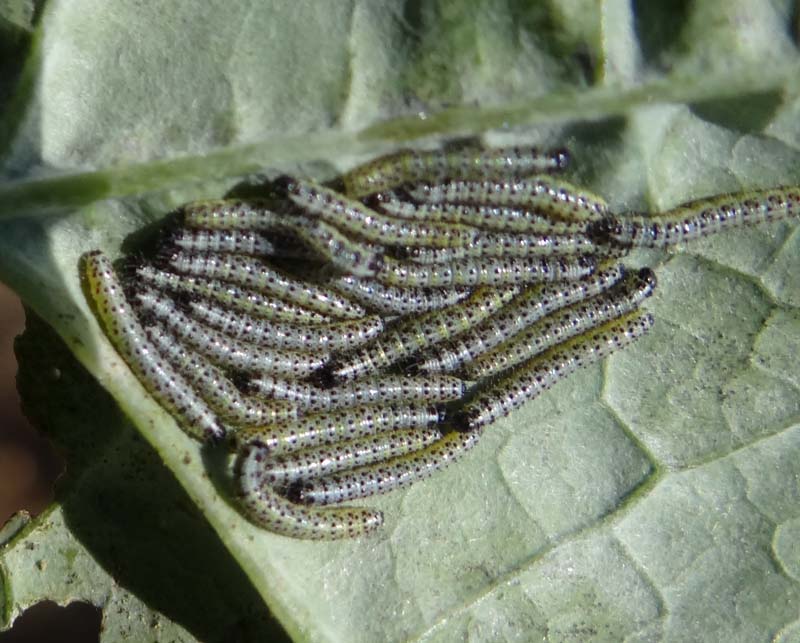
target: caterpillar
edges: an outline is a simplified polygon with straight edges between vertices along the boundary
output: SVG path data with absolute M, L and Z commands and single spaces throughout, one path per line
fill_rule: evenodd
M 368 404 L 392 404 L 414 402 L 436 403 L 459 399 L 465 392 L 465 383 L 460 379 L 450 376 L 411 377 L 399 375 L 385 375 L 378 378 L 361 378 L 351 382 L 342 383 L 330 388 L 322 388 L 309 383 L 284 380 L 264 374 L 249 380 L 247 387 L 253 394 L 279 400 L 285 400 L 297 405 L 304 411 L 313 412 L 328 411 Z
M 284 301 L 293 303 L 303 308 L 313 310 L 325 315 L 341 319 L 357 319 L 363 317 L 365 313 L 363 308 L 340 296 L 336 293 L 307 282 L 300 281 L 252 257 L 227 254 L 195 254 L 175 253 L 168 260 L 169 266 L 176 272 L 234 284 L 258 293 L 275 296 Z
M 326 505 L 387 492 L 429 477 L 458 459 L 475 446 L 480 438 L 480 431 L 452 431 L 445 434 L 438 440 L 419 450 L 378 463 L 361 467 L 350 471 L 304 482 L 301 486 L 298 497 L 303 503 L 315 505 Z
M 271 459 L 265 463 L 264 474 L 267 481 L 274 486 L 282 488 L 294 482 L 307 480 L 333 474 L 338 472 L 387 460 L 417 451 L 433 443 L 441 437 L 441 433 L 436 429 L 408 429 L 386 432 L 379 435 L 355 439 L 335 444 L 306 449 Z
M 560 310 L 532 325 L 510 339 L 464 365 L 460 370 L 470 379 L 482 379 L 491 377 L 520 363 L 528 360 L 552 346 L 587 331 L 607 321 L 621 316 L 637 308 L 643 300 L 651 295 L 656 284 L 655 274 L 647 267 L 636 273 L 630 274 L 608 291 Z
M 187 303 L 195 319 L 233 338 L 246 340 L 250 343 L 277 348 L 293 350 L 306 350 L 319 349 L 327 352 L 351 349 L 371 341 L 384 330 L 383 318 L 375 315 L 349 320 L 315 324 L 296 324 L 270 320 L 252 316 L 223 308 L 207 300 L 195 300 Z
M 498 291 L 484 287 L 477 290 L 466 300 L 447 309 L 431 312 L 416 318 L 412 317 L 406 318 L 395 327 L 387 331 L 370 346 L 359 350 L 351 355 L 341 355 L 334 358 L 328 368 L 333 379 L 338 382 L 358 379 L 362 375 L 379 370 L 432 345 L 467 331 L 488 317 L 511 299 L 518 291 L 514 288 Z
M 233 199 L 220 199 L 191 202 L 181 208 L 183 224 L 190 228 L 207 230 L 244 231 L 270 231 L 280 227 L 283 222 L 284 216 L 271 210 L 269 201 L 258 199 L 245 200 Z
M 596 267 L 596 260 L 590 256 L 580 256 L 573 258 L 554 257 L 488 258 L 468 259 L 447 264 L 424 265 L 398 261 L 387 257 L 383 266 L 376 276 L 377 280 L 388 285 L 403 287 L 440 287 L 489 285 L 496 286 L 523 284 L 546 281 L 552 282 L 576 280 L 593 273 Z
M 219 440 L 225 436 L 226 431 L 219 419 L 188 383 L 163 357 L 148 338 L 126 297 L 121 284 L 109 258 L 99 250 L 84 255 L 83 262 L 88 294 L 95 306 L 96 312 L 108 338 L 150 395 L 174 416 L 178 423 L 188 434 L 200 439 Z
M 451 342 L 444 342 L 437 345 L 415 366 L 418 370 L 430 373 L 455 371 L 459 367 L 505 341 L 554 311 L 602 293 L 618 282 L 624 275 L 623 265 L 615 265 L 577 281 L 552 284 L 543 284 L 528 288 L 504 307 L 467 333 L 461 335 Z
M 529 179 L 486 181 L 457 180 L 443 183 L 420 184 L 409 188 L 408 192 L 412 199 L 425 203 L 446 203 L 506 206 L 527 208 L 569 222 L 588 222 L 601 220 L 608 212 L 607 204 L 601 197 L 582 190 L 566 182 L 557 182 L 548 177 L 534 177 Z
M 612 243 L 624 247 L 642 247 L 661 248 L 740 226 L 752 225 L 779 220 L 800 215 L 800 187 L 784 188 L 783 187 L 732 194 L 696 200 L 655 216 L 639 216 L 631 215 L 606 218 L 589 226 L 588 230 L 591 237 L 602 243 Z
M 424 428 L 439 422 L 441 417 L 439 409 L 435 406 L 414 404 L 400 404 L 398 405 L 366 405 L 333 411 L 306 415 L 280 426 L 272 425 L 242 429 L 234 436 L 240 448 L 246 444 L 256 443 L 264 447 L 271 456 L 283 455 L 306 448 L 326 445 L 400 429 Z
M 268 456 L 267 449 L 256 444 L 246 446 L 238 452 L 235 464 L 235 477 L 239 492 L 239 503 L 244 513 L 252 522 L 272 532 L 295 538 L 325 540 L 359 537 L 371 533 L 383 524 L 383 516 L 381 512 L 365 508 L 323 508 L 302 506 L 288 500 L 277 493 L 267 481 L 264 463 Z
M 279 350 L 261 346 L 228 337 L 224 334 L 195 322 L 180 310 L 173 301 L 151 290 L 137 292 L 136 296 L 140 307 L 160 320 L 179 340 L 184 341 L 214 363 L 225 368 L 250 372 L 268 372 L 287 377 L 300 378 L 307 377 L 324 365 L 328 354 L 320 352 Z
M 279 248 L 266 236 L 253 231 L 225 230 L 193 230 L 182 229 L 175 232 L 170 240 L 173 245 L 185 251 L 195 253 L 237 253 L 253 255 L 272 256 L 279 254 Z
M 137 268 L 136 273 L 142 282 L 160 290 L 167 290 L 186 295 L 204 297 L 239 311 L 266 318 L 284 321 L 307 323 L 326 323 L 331 321 L 330 317 L 295 304 L 289 303 L 277 297 L 272 297 L 217 280 L 212 280 L 160 270 L 150 265 L 145 265 Z
M 383 248 L 379 245 L 358 240 L 341 232 L 334 226 L 321 221 L 311 221 L 299 220 L 292 227 L 292 232 L 340 272 L 349 275 L 360 277 L 370 277 L 374 276 L 383 263 Z
M 162 327 L 153 325 L 145 328 L 145 332 L 157 349 L 178 371 L 227 426 L 255 426 L 274 423 L 298 418 L 298 407 L 290 402 L 279 400 L 266 401 L 244 396 L 224 373 L 200 355 L 176 342 L 175 338 Z
M 301 244 L 290 235 L 274 234 L 268 235 L 249 230 L 201 229 L 182 228 L 173 232 L 166 249 L 169 253 L 175 249 L 194 254 L 207 253 L 221 253 L 240 254 L 278 258 L 303 259 L 313 260 L 319 258 L 319 253 L 315 253 L 311 248 Z
M 344 174 L 341 180 L 346 194 L 352 198 L 359 198 L 378 192 L 385 191 L 406 183 L 413 183 L 424 180 L 439 180 L 455 176 L 467 179 L 499 178 L 507 176 L 523 176 L 564 169 L 568 163 L 568 153 L 562 149 L 540 151 L 534 148 L 506 148 L 484 149 L 474 146 L 451 150 L 403 150 L 371 161 Z
M 343 276 L 330 281 L 328 285 L 338 291 L 351 296 L 364 306 L 376 312 L 391 315 L 400 315 L 425 312 L 445 308 L 461 301 L 469 295 L 471 290 L 465 287 L 457 287 L 445 289 L 437 289 L 413 287 L 403 288 L 386 285 L 374 280 L 365 280 L 347 276 Z
M 557 382 L 580 368 L 592 363 L 633 342 L 652 328 L 654 321 L 652 314 L 635 312 L 606 323 L 599 327 L 556 346 L 512 370 L 497 381 L 478 393 L 461 409 L 456 412 L 454 419 L 472 431 L 477 431 L 534 398 Z
M 464 259 L 495 258 L 523 258 L 537 256 L 560 256 L 580 254 L 598 254 L 603 248 L 597 245 L 587 236 L 582 234 L 560 235 L 506 234 L 508 233 L 478 233 L 473 243 L 468 246 L 449 248 L 412 247 L 403 249 L 405 257 L 416 263 L 427 264 L 442 264 L 451 263 Z
M 325 221 L 341 229 L 378 244 L 391 244 L 409 246 L 461 246 L 471 244 L 478 230 L 464 225 L 432 222 L 414 222 L 414 223 L 381 214 L 369 208 L 360 202 L 346 198 L 333 190 L 310 181 L 286 178 L 284 182 L 288 198 L 304 212 L 321 218 Z
M 346 273 L 361 276 L 372 276 L 380 264 L 381 256 L 380 250 L 358 241 L 339 232 L 335 227 L 323 222 L 290 213 L 276 213 L 269 209 L 270 202 L 256 199 L 251 201 L 233 200 L 201 201 L 189 204 L 183 208 L 183 221 L 188 228 L 241 232 L 266 231 L 293 235 L 338 269 Z
M 374 198 L 375 207 L 387 214 L 400 218 L 415 220 L 441 221 L 469 225 L 488 230 L 547 235 L 570 235 L 584 232 L 586 223 L 579 221 L 570 221 L 554 217 L 524 208 L 485 204 L 439 202 L 433 203 L 418 203 L 404 199 L 395 193 L 382 193 Z

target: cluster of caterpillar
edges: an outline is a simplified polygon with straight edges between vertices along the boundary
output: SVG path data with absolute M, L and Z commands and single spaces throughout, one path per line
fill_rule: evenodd
M 298 538 L 329 539 L 364 535 L 382 525 L 382 513 L 365 507 L 340 506 L 343 502 L 385 492 L 427 477 L 473 448 L 485 427 L 576 370 L 636 340 L 653 326 L 653 316 L 638 309 L 657 285 L 653 270 L 628 271 L 617 261 L 635 247 L 663 247 L 735 226 L 765 222 L 799 213 L 800 190 L 780 188 L 698 200 L 657 216 L 612 214 L 603 199 L 558 178 L 570 159 L 564 150 L 462 148 L 454 150 L 403 151 L 369 162 L 327 185 L 289 176 L 275 181 L 271 197 L 193 202 L 181 208 L 181 225 L 150 260 L 136 263 L 135 278 L 122 281 L 106 255 L 94 251 L 83 258 L 88 293 L 106 335 L 148 391 L 189 434 L 201 440 L 231 439 L 241 509 L 249 519 L 271 531 Z

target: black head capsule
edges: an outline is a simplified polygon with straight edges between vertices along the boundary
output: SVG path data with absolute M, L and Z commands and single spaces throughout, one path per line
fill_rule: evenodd
M 346 190 L 346 187 L 344 181 L 341 177 L 337 177 L 323 184 L 324 186 L 336 191 L 336 192 L 344 194 Z
M 455 432 L 465 434 L 473 432 L 479 432 L 482 425 L 475 410 L 468 409 L 463 406 L 450 415 L 445 423 L 441 427 L 442 433 Z
M 563 170 L 567 168 L 570 162 L 570 156 L 568 151 L 565 147 L 560 149 L 557 149 L 552 152 L 552 158 L 554 166 L 554 171 L 559 171 Z
M 177 261 L 182 256 L 181 253 L 173 248 L 167 247 L 159 250 L 155 255 L 152 262 L 154 266 L 160 269 L 169 270 L 172 266 L 173 262 Z
M 638 271 L 638 277 L 643 281 L 649 286 L 651 291 L 657 286 L 657 278 L 655 273 L 652 269 L 648 267 L 644 267 Z
M 336 359 L 334 358 L 316 371 L 308 378 L 308 381 L 324 389 L 331 389 L 339 383 L 339 379 L 336 374 L 339 367 Z
M 298 480 L 279 490 L 283 496 L 291 502 L 301 504 L 309 504 L 304 501 L 304 491 L 309 488 L 309 484 L 301 480 Z
M 137 275 L 137 270 L 148 262 L 148 256 L 141 252 L 135 252 L 124 257 L 117 262 L 118 274 L 124 285 L 127 288 L 139 283 Z
M 367 267 L 370 272 L 376 273 L 380 271 L 383 267 L 385 262 L 383 254 L 372 254 L 366 258 L 367 260 Z
M 608 245 L 612 239 L 612 231 L 619 221 L 612 217 L 605 217 L 599 220 L 590 222 L 586 228 L 586 234 L 592 242 L 597 245 Z
M 219 430 L 215 431 L 211 429 L 207 429 L 204 431 L 203 438 L 204 443 L 210 446 L 215 446 L 220 444 L 226 439 L 227 433 L 226 429 L 223 427 L 219 427 Z
M 637 244 L 637 240 L 642 237 L 643 225 L 641 217 L 633 218 L 608 216 L 588 224 L 586 231 L 587 236 L 597 245 L 629 247 Z
M 248 373 L 240 371 L 230 371 L 229 376 L 235 387 L 241 392 L 247 395 L 252 395 L 257 394 L 256 387 L 252 386 L 251 379 L 252 379 Z
M 272 184 L 275 191 L 276 196 L 285 197 L 296 189 L 296 182 L 295 178 L 288 175 L 280 175 L 274 179 Z

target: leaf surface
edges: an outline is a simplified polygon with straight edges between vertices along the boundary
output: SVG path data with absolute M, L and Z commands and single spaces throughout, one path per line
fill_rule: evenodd
M 385 2 L 143 3 L 77 0 L 47 4 L 11 77 L 14 90 L 2 115 L 0 275 L 56 332 L 145 437 L 148 466 L 130 475 L 131 458 L 117 460 L 127 423 L 113 412 L 81 415 L 80 441 L 70 443 L 67 416 L 52 433 L 69 448 L 73 469 L 56 506 L 7 542 L 1 556 L 6 621 L 35 600 L 36 560 L 21 555 L 30 542 L 74 543 L 87 580 L 66 592 L 69 574 L 53 562 L 37 598 L 80 598 L 102 606 L 109 624 L 114 583 L 165 616 L 171 635 L 221 641 L 239 621 L 259 632 L 256 592 L 295 640 L 317 641 L 584 640 L 795 640 L 798 634 L 800 508 L 800 230 L 795 221 L 723 235 L 666 253 L 640 252 L 627 263 L 655 267 L 660 285 L 647 306 L 658 319 L 654 332 L 637 345 L 568 380 L 492 427 L 470 457 L 430 481 L 368 502 L 384 510 L 388 523 L 373 539 L 311 544 L 265 533 L 243 520 L 226 498 L 225 455 L 200 448 L 152 401 L 106 341 L 85 301 L 78 275 L 79 256 L 97 247 L 117 258 L 137 245 L 135 236 L 185 200 L 219 196 L 252 172 L 307 174 L 322 179 L 398 145 L 438 144 L 455 136 L 483 135 L 492 144 L 568 145 L 574 159 L 571 179 L 605 196 L 615 209 L 653 211 L 711 194 L 800 182 L 800 67 L 791 2 L 708 0 L 671 7 L 651 2 Z M 86 532 L 109 529 L 120 543 L 152 539 L 134 560 L 143 561 L 160 549 L 177 552 L 201 522 L 180 519 L 185 505 L 194 505 L 216 531 L 182 552 L 199 567 L 219 586 L 207 591 L 193 573 L 128 565 Z M 35 400 L 62 385 L 48 377 L 46 353 L 31 394 Z M 152 483 L 160 459 L 179 483 L 163 496 Z M 88 381 L 75 385 L 76 408 L 91 408 L 100 393 Z M 95 491 L 114 484 L 125 501 L 97 508 Z M 171 583 L 185 591 L 183 598 L 153 590 Z M 145 619 L 132 631 L 152 636 Z

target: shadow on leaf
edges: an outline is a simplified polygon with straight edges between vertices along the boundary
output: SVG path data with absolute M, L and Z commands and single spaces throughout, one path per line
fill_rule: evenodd
M 272 618 L 252 584 L 149 444 L 140 437 L 111 398 L 76 360 L 53 330 L 29 311 L 27 329 L 15 344 L 20 368 L 17 381 L 26 416 L 50 438 L 67 461 L 67 470 L 57 487 L 55 500 L 61 504 L 70 529 L 114 581 L 203 641 L 288 640 L 280 625 Z

